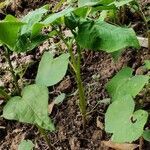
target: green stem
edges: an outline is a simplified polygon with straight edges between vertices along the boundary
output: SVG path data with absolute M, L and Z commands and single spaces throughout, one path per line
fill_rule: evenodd
M 148 49 L 150 52 L 150 30 L 148 30 Z
M 76 76 L 77 84 L 79 91 L 79 104 L 80 110 L 82 114 L 83 121 L 83 125 L 85 125 L 86 121 L 86 108 L 87 104 L 85 96 L 84 88 L 83 83 L 81 77 L 81 66 L 80 68 L 81 64 L 81 50 L 79 46 L 78 48 L 78 57 L 77 66 L 76 71 L 77 69 Z
M 68 45 L 68 43 L 64 37 L 63 36 L 61 32 L 59 31 L 53 26 L 56 31 L 61 39 L 64 43 L 68 49 L 71 59 L 71 63 L 75 72 L 75 76 L 77 84 L 77 85 L 79 92 L 79 103 L 80 111 L 82 115 L 83 122 L 83 126 L 85 125 L 86 121 L 86 107 L 87 105 L 85 95 L 84 88 L 81 77 L 81 71 L 80 67 L 81 63 L 81 50 L 79 46 L 78 45 L 77 53 L 78 51 L 78 56 L 77 61 L 73 53 L 73 41 L 72 39 Z
M 45 129 L 43 129 L 39 126 L 37 124 L 38 129 L 41 134 L 42 136 L 43 134 L 44 139 L 47 144 L 49 148 L 49 150 L 52 150 L 52 146 L 46 132 L 43 130 Z
M 5 47 L 5 56 L 8 62 L 8 63 L 10 70 L 11 73 L 13 78 L 14 84 L 18 94 L 19 96 L 21 94 L 21 90 L 20 90 L 17 78 L 15 74 L 14 69 L 11 62 L 10 58 L 10 54 L 8 49 Z

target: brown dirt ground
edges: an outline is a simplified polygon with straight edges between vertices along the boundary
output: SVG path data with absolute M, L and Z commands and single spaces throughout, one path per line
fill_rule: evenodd
M 48 133 L 49 138 L 53 146 L 53 149 L 60 150 L 107 150 L 108 148 L 102 145 L 101 141 L 105 140 L 109 140 L 110 136 L 104 132 L 105 131 L 96 124 L 99 122 L 104 124 L 104 115 L 108 105 L 100 103 L 101 104 L 97 105 L 97 101 L 102 100 L 109 97 L 105 89 L 105 85 L 109 79 L 111 79 L 123 66 L 128 66 L 133 68 L 135 74 L 145 74 L 150 73 L 143 69 L 144 60 L 150 59 L 150 52 L 146 49 L 142 48 L 137 52 L 131 49 L 124 52 L 118 61 L 114 62 L 111 56 L 103 52 L 88 52 L 90 51 L 83 52 L 82 72 L 82 76 L 86 90 L 87 101 L 88 105 L 87 109 L 90 113 L 88 117 L 88 121 L 84 130 L 83 128 L 81 119 L 81 115 L 78 108 L 77 101 L 78 97 L 76 94 L 76 84 L 72 75 L 69 71 L 63 81 L 56 86 L 50 89 L 50 97 L 51 101 L 61 92 L 65 92 L 67 96 L 66 100 L 60 105 L 54 107 L 51 117 L 53 120 L 56 127 L 56 131 L 52 133 Z M 18 145 L 22 139 L 29 139 L 33 141 L 35 145 L 35 149 L 40 150 L 44 150 L 48 149 L 48 147 L 36 128 L 32 125 L 19 123 L 15 121 L 10 121 L 0 118 L 0 150 L 16 150 Z M 16 55 L 12 55 L 11 59 L 12 59 L 14 67 L 18 67 L 20 63 L 21 64 L 26 66 L 27 62 L 30 63 L 23 78 L 23 83 L 32 83 L 37 71 L 37 66 L 42 53 L 45 48 L 54 44 L 56 40 L 51 40 L 44 44 L 34 51 L 26 54 Z M 30 10 L 42 5 L 47 2 L 56 3 L 56 1 L 36 1 L 16 0 L 17 4 L 9 6 L 6 11 L 19 16 L 25 14 Z M 11 79 L 10 75 L 7 70 L 7 66 L 4 59 L 2 55 L 4 53 L 0 51 L 0 69 L 1 67 L 0 77 L 2 77 L 2 81 L 7 88 L 9 92 L 12 90 L 13 85 L 10 83 Z M 150 98 L 150 94 L 147 94 L 146 103 L 143 107 L 146 109 L 150 106 L 148 99 Z M 144 142 L 144 150 L 150 150 L 150 143 Z M 141 96 L 139 94 L 138 98 Z

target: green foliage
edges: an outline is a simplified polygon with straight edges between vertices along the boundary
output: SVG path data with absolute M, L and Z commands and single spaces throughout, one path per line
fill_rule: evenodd
M 46 25 L 48 25 L 52 23 L 58 19 L 65 16 L 66 15 L 70 13 L 75 10 L 73 7 L 67 7 L 67 8 L 57 13 L 52 14 L 47 17 L 42 23 Z
M 144 75 L 137 75 L 132 77 L 132 71 L 133 73 L 132 69 L 128 68 L 126 68 L 122 69 L 109 83 L 108 81 L 106 88 L 111 96 L 112 96 L 112 101 L 114 101 L 120 98 L 127 93 L 132 96 L 134 97 L 143 89 L 144 85 L 148 83 L 149 79 L 149 77 Z
M 6 105 L 3 110 L 3 117 L 10 120 L 16 120 L 20 122 L 29 123 L 37 125 L 44 129 L 46 129 L 52 131 L 54 130 L 54 126 L 51 120 L 48 115 L 48 90 L 46 87 L 34 84 L 25 87 L 22 92 L 22 97 L 16 96 L 11 98 Z
M 116 7 L 119 7 L 129 3 L 133 1 L 134 0 L 120 0 L 118 1 L 114 1 L 113 4 L 115 4 Z
M 100 0 L 78 0 L 78 7 L 86 6 L 91 5 L 97 4 Z
M 131 96 L 129 95 L 122 95 L 122 96 L 119 100 L 112 103 L 109 107 L 106 113 L 105 118 L 105 130 L 110 133 L 113 133 L 112 140 L 119 143 L 130 142 L 137 140 L 142 134 L 145 123 L 147 122 L 148 114 L 147 112 L 143 110 L 139 110 L 134 112 L 135 106 L 134 102 Z
M 8 46 L 10 48 L 8 49 L 14 50 L 14 46 L 16 43 L 17 37 L 18 39 L 18 33 L 21 28 L 21 27 L 25 24 L 19 21 L 15 18 L 12 16 L 8 15 L 3 21 L 0 21 L 0 42 L 3 44 Z
M 44 52 L 43 56 L 39 65 L 36 81 L 36 84 L 33 84 L 25 87 L 22 92 L 21 96 L 17 96 L 13 97 L 8 101 L 3 110 L 3 117 L 10 120 L 16 120 L 20 122 L 35 124 L 44 129 L 52 131 L 54 130 L 54 126 L 51 120 L 48 115 L 48 88 L 45 86 L 51 86 L 57 83 L 64 77 L 67 70 L 68 65 L 69 61 L 69 54 L 63 54 L 58 57 L 54 59 L 52 54 L 48 52 Z M 60 104 L 58 103 L 62 102 L 65 97 L 65 94 L 62 94 L 56 98 L 55 103 L 56 104 Z
M 54 103 L 58 105 L 58 104 L 62 103 L 65 98 L 66 95 L 63 93 L 61 93 L 58 97 L 57 96 L 54 102 Z
M 22 20 L 18 20 L 18 19 L 10 15 L 7 15 L 5 19 L 1 21 L 0 22 L 0 43 L 4 44 L 3 45 L 8 47 L 11 51 L 20 52 L 24 52 L 32 50 L 48 38 L 49 38 L 48 36 L 41 34 L 41 30 L 44 25 L 40 23 L 44 14 L 48 11 L 48 7 L 47 5 L 45 6 L 27 14 Z
M 119 87 L 123 87 L 120 85 L 124 85 L 129 78 L 132 77 L 133 70 L 131 68 L 125 67 L 127 68 L 124 68 L 120 71 L 106 84 L 106 88 L 109 93 L 111 96 L 112 97 L 114 97 L 114 94 L 117 93 L 115 92 L 120 90 Z
M 149 70 L 150 70 L 150 60 L 145 60 L 145 68 Z
M 24 88 L 21 95 L 13 97 L 8 101 L 3 110 L 3 117 L 10 120 L 15 120 L 36 125 L 41 128 L 52 131 L 54 130 L 54 126 L 48 115 L 48 87 L 56 84 L 62 80 L 67 71 L 70 55 L 71 57 L 71 61 L 70 63 L 75 72 L 77 83 L 79 90 L 79 102 L 80 110 L 83 116 L 84 121 L 86 117 L 86 104 L 80 71 L 81 55 L 82 49 L 87 49 L 99 51 L 105 51 L 114 55 L 118 56 L 124 48 L 129 47 L 139 48 L 139 44 L 134 31 L 130 28 L 121 27 L 108 23 L 104 21 L 107 16 L 108 10 L 113 11 L 115 12 L 120 7 L 131 2 L 133 0 L 122 0 L 118 1 L 112 0 L 78 0 L 78 7 L 72 7 L 70 6 L 59 12 L 49 14 L 51 15 L 45 16 L 48 12 L 48 5 L 47 5 L 27 14 L 27 15 L 20 20 L 8 14 L 5 19 L 0 22 L 0 45 L 7 46 L 11 51 L 18 52 L 26 52 L 33 49 L 50 37 L 57 34 L 61 31 L 60 25 L 65 23 L 66 26 L 72 31 L 73 35 L 71 40 L 64 37 L 62 33 L 59 35 L 65 43 L 70 54 L 67 53 L 55 58 L 52 53 L 46 52 L 44 53 L 40 62 L 35 81 L 35 84 L 29 85 Z M 112 102 L 107 111 L 105 117 L 105 127 L 106 131 L 112 134 L 112 140 L 116 142 L 131 142 L 137 140 L 142 134 L 146 139 L 149 134 L 145 131 L 143 133 L 143 129 L 148 117 L 148 113 L 143 110 L 136 110 L 136 106 L 133 99 L 149 81 L 149 77 L 143 75 L 133 76 L 133 70 L 130 68 L 124 68 L 109 82 L 107 83 L 106 88 L 112 98 Z M 45 35 L 41 32 L 43 28 L 51 25 L 55 27 L 54 31 Z M 19 145 L 23 149 L 27 148 L 32 149 L 33 145 L 28 141 L 24 141 Z M 65 99 L 65 94 L 62 94 L 57 97 L 52 105 L 61 103 Z M 102 17 L 97 20 L 91 15 L 103 10 L 107 10 L 100 13 Z M 74 55 L 72 46 L 76 43 L 77 47 L 77 55 Z M 0 90 L 0 96 L 4 96 L 9 97 L 5 92 Z M 147 61 L 146 66 L 149 70 L 149 64 Z M 59 30 L 57 30 L 57 26 L 59 26 Z M 62 0 L 60 4 L 62 4 Z
M 35 145 L 31 142 L 33 141 L 27 140 L 22 140 L 18 147 L 18 150 L 33 150 L 34 146 Z
M 133 71 L 132 69 L 127 67 L 127 68 L 122 69 L 119 73 L 108 82 L 106 88 L 111 96 L 112 98 L 112 104 L 109 106 L 107 111 L 105 115 L 105 130 L 110 133 L 113 133 L 112 139 L 113 141 L 121 143 L 126 142 L 131 142 L 137 140 L 143 133 L 143 129 L 146 122 L 147 122 L 148 114 L 146 111 L 142 110 L 138 110 L 134 112 L 135 108 L 135 104 L 133 99 L 142 89 L 148 82 L 149 81 L 149 77 L 148 76 L 140 75 L 132 76 Z
M 132 29 L 119 27 L 109 24 L 103 21 L 84 21 L 77 27 L 79 28 L 78 33 L 76 39 L 79 44 L 82 48 L 85 48 L 97 50 L 103 50 L 110 53 L 111 52 L 117 51 L 124 48 L 128 47 L 132 47 L 139 48 L 139 44 L 134 31 Z
M 143 134 L 143 138 L 147 141 L 150 142 L 150 130 L 144 130 Z
M 69 54 L 63 54 L 60 56 L 54 59 L 53 56 L 53 54 L 48 52 L 45 52 L 43 56 L 39 65 L 38 71 L 36 79 L 36 83 L 40 85 L 49 86 L 55 85 L 57 83 L 61 80 L 62 80 L 62 79 L 66 73 L 67 67 L 68 67 L 69 59 Z
M 23 17 L 21 21 L 26 23 L 21 29 L 21 35 L 25 34 L 29 32 L 29 33 L 33 31 L 31 30 L 35 30 L 35 27 L 37 30 L 37 25 L 41 30 L 42 26 L 39 25 L 39 23 L 42 19 L 43 15 L 48 12 L 48 7 L 50 6 L 46 5 L 42 7 L 38 9 L 37 9 L 34 11 L 30 12 L 25 16 Z
M 47 39 L 50 37 L 46 35 L 38 34 L 38 35 L 31 38 L 31 34 L 29 33 L 25 33 L 27 34 L 20 35 L 17 40 L 14 48 L 15 52 L 25 52 L 29 51 L 33 49 L 42 43 Z

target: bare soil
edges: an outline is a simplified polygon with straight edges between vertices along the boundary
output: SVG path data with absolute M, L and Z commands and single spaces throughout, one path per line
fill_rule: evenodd
M 105 89 L 105 85 L 123 66 L 128 66 L 134 69 L 134 74 L 150 74 L 148 71 L 143 68 L 144 62 L 145 60 L 150 59 L 150 52 L 146 48 L 142 48 L 138 51 L 131 49 L 125 50 L 119 59 L 115 62 L 110 55 L 103 52 L 94 52 L 86 51 L 82 53 L 83 57 L 81 71 L 82 69 L 82 77 L 86 91 L 87 102 L 88 104 L 87 109 L 89 113 L 87 123 L 84 129 L 83 127 L 81 115 L 78 106 L 77 99 L 78 101 L 77 89 L 74 77 L 70 71 L 69 71 L 64 79 L 57 85 L 52 88 L 54 89 L 49 89 L 50 93 L 50 98 L 49 103 L 61 92 L 65 92 L 67 96 L 64 102 L 60 105 L 54 107 L 51 117 L 53 120 L 56 127 L 56 131 L 52 133 L 48 133 L 48 135 L 54 150 L 108 150 L 109 148 L 104 146 L 101 142 L 109 139 L 111 135 L 106 134 L 103 129 L 104 121 L 104 116 L 108 106 L 108 103 L 99 103 L 97 106 L 97 102 L 110 97 Z M 48 149 L 47 145 L 38 131 L 34 126 L 28 124 L 24 124 L 14 121 L 10 121 L 0 118 L 0 150 L 17 150 L 18 145 L 22 139 L 28 139 L 32 140 L 35 145 L 35 149 L 40 150 L 46 150 Z M 25 66 L 22 68 L 28 67 L 20 82 L 20 86 L 24 85 L 21 83 L 33 83 L 37 71 L 37 67 L 41 56 L 44 50 L 51 46 L 55 44 L 55 42 L 60 42 L 59 39 L 53 39 L 46 42 L 40 46 L 40 47 L 29 53 L 16 55 L 17 54 L 12 54 L 13 67 L 17 68 L 18 67 Z M 57 2 L 53 0 L 45 1 L 19 0 L 15 0 L 14 3 L 7 7 L 4 11 L 20 17 L 25 14 L 29 11 L 33 9 L 37 8 L 47 3 L 56 4 Z M 8 66 L 3 56 L 3 51 L 4 50 L 0 49 L 0 69 L 1 67 L 0 76 L 0 83 L 8 89 L 8 92 L 12 92 L 13 86 L 11 82 L 12 80 L 11 76 L 8 70 Z M 137 96 L 137 100 L 145 94 L 147 94 L 145 97 L 145 102 L 142 107 L 147 110 L 150 106 L 150 93 L 141 92 L 139 96 Z M 150 150 L 150 143 L 144 141 L 143 150 Z M 139 27 L 135 30 L 138 32 L 143 34 L 144 30 L 144 26 L 142 31 Z M 2 113 L 3 103 L 0 107 L 0 113 Z M 138 23 L 137 18 L 133 16 L 135 19 L 134 23 Z M 145 3 L 142 0 L 143 8 Z M 150 127 L 149 123 L 147 126 Z M 138 143 L 139 141 L 134 142 Z

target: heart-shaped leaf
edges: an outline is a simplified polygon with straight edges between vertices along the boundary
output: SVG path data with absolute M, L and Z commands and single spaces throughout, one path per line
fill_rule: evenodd
M 85 48 L 95 50 L 102 50 L 111 53 L 127 47 L 132 47 L 139 48 L 139 43 L 136 37 L 136 35 L 132 28 L 124 28 L 115 26 L 110 24 L 103 21 L 95 21 L 87 20 L 89 21 L 84 21 L 77 27 L 79 28 L 78 33 L 76 39 L 79 45 L 83 48 Z
M 49 86 L 55 85 L 57 83 L 62 80 L 66 73 L 68 67 L 69 59 L 69 54 L 67 53 L 68 54 L 63 54 L 56 58 L 53 58 L 53 54 L 48 52 L 45 52 L 42 57 L 41 61 L 39 65 L 38 71 L 36 79 L 36 83 L 40 85 Z
M 44 129 L 46 129 L 52 131 L 54 130 L 54 126 L 51 120 L 48 115 L 48 90 L 46 87 L 34 84 L 35 85 L 30 85 L 24 88 L 23 92 L 22 93 L 22 97 L 16 96 L 10 99 L 6 105 L 3 110 L 3 117 L 10 120 L 16 120 L 21 122 L 34 124 L 39 126 Z
M 147 112 L 143 110 L 139 110 L 134 112 L 134 109 L 135 105 L 133 100 L 131 96 L 129 95 L 125 95 L 119 100 L 113 102 L 109 107 L 105 115 L 105 130 L 108 132 L 113 134 L 112 139 L 115 142 L 122 143 L 127 142 L 131 142 L 137 140 L 143 133 L 143 129 L 148 117 L 148 113 Z

